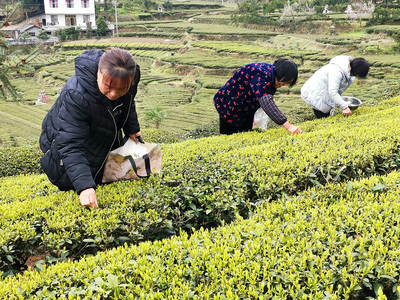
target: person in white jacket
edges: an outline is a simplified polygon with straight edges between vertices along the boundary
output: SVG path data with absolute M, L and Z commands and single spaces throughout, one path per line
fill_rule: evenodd
M 352 83 L 356 77 L 365 77 L 369 71 L 369 63 L 363 58 L 356 58 L 354 59 L 350 56 L 341 55 L 332 58 L 329 63 L 315 72 L 301 88 L 301 97 L 307 104 L 313 108 L 316 118 L 321 118 L 328 117 L 336 106 L 341 107 L 343 114 L 347 116 L 352 114 L 351 110 L 341 96 L 341 95 Z

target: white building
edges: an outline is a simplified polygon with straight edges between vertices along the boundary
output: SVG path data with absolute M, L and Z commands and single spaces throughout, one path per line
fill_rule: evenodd
M 47 25 L 60 26 L 75 26 L 86 27 L 86 23 L 90 22 L 92 26 L 95 26 L 95 7 L 94 0 L 44 0 L 45 6 L 46 24 L 42 24 L 45 26 Z
M 50 30 L 50 31 L 62 28 L 73 26 L 79 26 L 82 30 L 86 30 L 86 23 L 90 23 L 93 29 L 96 29 L 95 9 L 95 5 L 94 0 L 44 0 L 45 8 L 45 13 L 39 16 L 35 16 L 35 18 L 40 20 L 45 30 Z

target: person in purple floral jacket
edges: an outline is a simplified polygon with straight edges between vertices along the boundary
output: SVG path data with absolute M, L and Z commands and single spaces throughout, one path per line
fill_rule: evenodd
M 273 100 L 273 96 L 278 88 L 289 85 L 292 86 L 297 82 L 298 74 L 298 70 L 296 64 L 292 61 L 284 58 L 280 58 L 272 64 L 260 62 L 252 63 L 244 66 L 238 70 L 214 96 L 214 104 L 220 116 L 220 134 L 230 134 L 252 130 L 254 115 L 257 109 L 261 107 L 266 113 L 276 124 L 281 125 L 292 134 L 299 134 L 303 132 L 300 128 L 289 123 L 286 116 L 280 111 Z

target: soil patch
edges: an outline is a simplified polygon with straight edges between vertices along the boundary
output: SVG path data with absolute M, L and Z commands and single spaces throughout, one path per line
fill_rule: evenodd
M 43 254 L 39 255 L 34 255 L 30 256 L 26 262 L 25 263 L 29 268 L 33 269 L 34 265 L 39 261 L 43 259 L 49 255 L 50 254 Z

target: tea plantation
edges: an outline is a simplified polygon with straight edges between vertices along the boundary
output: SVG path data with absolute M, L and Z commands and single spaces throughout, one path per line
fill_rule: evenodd
M 367 19 L 350 23 L 339 13 L 306 19 L 301 26 L 243 25 L 233 24 L 237 5 L 190 1 L 192 6 L 183 1 L 175 4 L 175 11 L 140 13 L 132 19 L 123 13 L 119 23 L 120 37 L 67 41 L 45 49 L 32 63 L 36 72 L 14 75 L 13 82 L 21 98 L 0 100 L 0 299 L 331 299 L 400 299 L 400 142 L 398 131 L 400 124 L 399 47 L 386 33 L 393 24 L 364 28 Z M 116 46 L 130 51 L 140 66 L 142 75 L 136 99 L 137 111 L 145 140 L 161 144 L 163 164 L 161 173 L 139 181 L 122 181 L 98 187 L 96 192 L 100 209 L 83 208 L 75 192 L 61 192 L 49 182 L 40 165 L 41 154 L 38 144 L 42 121 L 66 81 L 74 72 L 73 59 L 87 49 L 95 48 L 106 49 Z M 280 57 L 292 58 L 299 67 L 298 85 L 279 89 L 275 100 L 290 122 L 301 127 L 303 134 L 294 136 L 272 123 L 267 130 L 220 137 L 217 130 L 217 116 L 212 100 L 215 93 L 229 78 L 235 70 L 248 63 L 258 61 L 272 62 Z M 326 119 L 315 120 L 311 110 L 300 97 L 300 87 L 320 67 L 339 53 L 366 58 L 371 66 L 369 77 L 355 81 L 344 94 L 362 99 L 363 105 L 346 118 L 340 112 Z M 157 130 L 154 121 L 146 119 L 146 112 L 157 106 L 169 115 Z M 46 90 L 47 104 L 35 105 L 40 90 Z M 262 18 L 279 18 L 277 11 Z M 332 32 L 331 24 L 336 24 L 336 32 Z
M 398 127 L 400 97 L 380 102 L 376 107 L 361 107 L 349 118 L 338 115 L 328 119 L 301 123 L 304 133 L 299 136 L 289 136 L 282 128 L 250 133 L 204 138 L 162 145 L 163 171 L 147 180 L 115 183 L 97 188 L 101 210 L 80 207 L 78 197 L 73 193 L 59 192 L 40 172 L 40 167 L 32 168 L 32 158 L 22 163 L 18 157 L 35 152 L 35 147 L 21 149 L 2 158 L 2 165 L 12 165 L 14 160 L 19 161 L 0 182 L 1 258 L 3 276 L 9 275 L 0 284 L 0 298 L 5 299 L 128 299 L 132 298 L 169 299 L 364 299 L 369 296 L 375 299 L 394 299 L 398 296 L 399 266 L 399 233 L 400 209 L 398 180 L 399 152 Z M 41 253 L 48 257 L 33 270 L 21 273 L 28 258 Z

